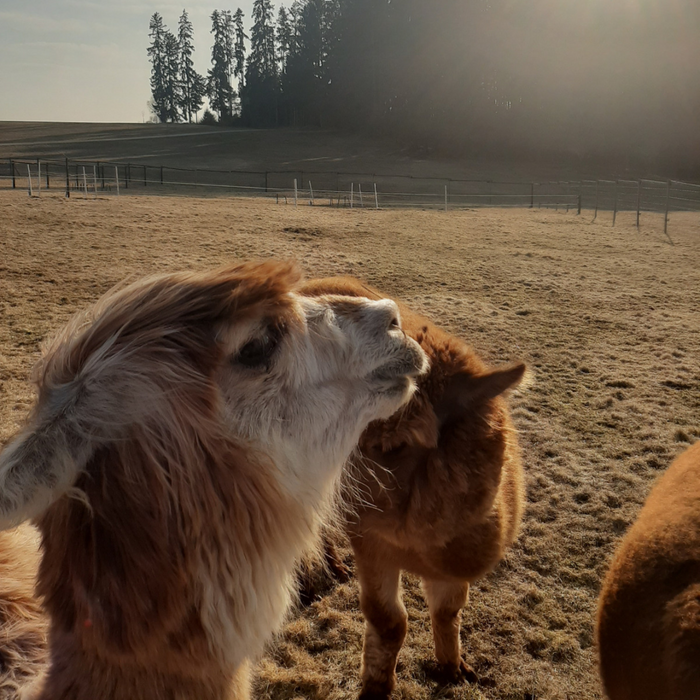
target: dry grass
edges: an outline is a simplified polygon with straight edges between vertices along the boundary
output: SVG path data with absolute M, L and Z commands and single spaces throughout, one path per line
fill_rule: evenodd
M 700 215 L 674 214 L 670 229 L 675 247 L 663 235 L 661 217 L 647 216 L 638 232 L 630 215 L 621 215 L 614 230 L 608 215 L 591 224 L 590 216 L 535 210 L 486 210 L 457 212 L 332 210 L 277 206 L 264 201 L 133 198 L 64 201 L 57 197 L 29 201 L 25 194 L 2 193 L 0 205 L 0 442 L 5 442 L 21 423 L 33 397 L 26 380 L 44 337 L 121 278 L 146 272 L 213 265 L 232 258 L 296 256 L 311 276 L 350 272 L 400 297 L 474 345 L 492 363 L 525 359 L 534 371 L 535 385 L 513 399 L 515 420 L 521 434 L 528 477 L 528 508 L 521 537 L 503 565 L 476 586 L 464 617 L 463 640 L 468 661 L 494 686 L 443 688 L 433 678 L 429 619 L 416 580 L 406 576 L 404 592 L 410 619 L 409 637 L 401 654 L 397 698 L 525 699 L 601 697 L 592 643 L 595 603 L 602 575 L 617 540 L 634 519 L 654 479 L 687 444 L 700 436 Z M 357 693 L 362 631 L 354 580 L 292 619 L 259 669 L 257 687 L 261 698 L 351 698 Z

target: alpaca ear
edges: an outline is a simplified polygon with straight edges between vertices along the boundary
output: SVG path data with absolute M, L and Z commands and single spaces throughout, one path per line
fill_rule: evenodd
M 89 459 L 93 449 L 89 439 L 82 435 L 75 420 L 75 402 L 69 400 L 64 402 L 60 401 L 48 402 L 33 420 L 0 454 L 0 529 L 7 529 L 39 515 L 52 503 L 72 487 L 79 472 Z
M 441 425 L 448 421 L 452 416 L 459 415 L 464 411 L 475 408 L 486 401 L 494 398 L 516 386 L 522 381 L 526 371 L 526 365 L 519 364 L 508 368 L 494 370 L 485 374 L 479 375 L 460 373 L 450 377 L 449 382 L 435 409 L 436 414 Z

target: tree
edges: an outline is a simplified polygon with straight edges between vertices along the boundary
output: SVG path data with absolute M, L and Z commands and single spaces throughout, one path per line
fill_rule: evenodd
M 178 41 L 174 34 L 166 30 L 164 37 L 165 79 L 165 112 L 167 121 L 176 122 L 180 122 L 180 111 L 179 106 L 182 101 L 181 87 L 179 79 L 179 46 Z
M 277 66 L 275 54 L 275 36 L 272 0 L 254 0 L 252 14 L 254 23 L 251 32 L 251 48 L 247 63 L 244 87 L 241 96 L 242 115 L 245 123 L 265 126 L 279 124 L 278 102 L 279 88 Z
M 279 68 L 280 74 L 285 73 L 286 65 L 293 39 L 292 34 L 292 27 L 290 23 L 290 18 L 288 13 L 284 6 L 280 6 L 278 14 L 276 31 L 277 45 L 277 57 L 279 64 Z
M 217 112 L 220 123 L 225 123 L 232 118 L 235 93 L 231 85 L 231 77 L 233 57 L 233 18 L 229 10 L 221 11 L 215 10 L 212 14 L 212 28 L 211 32 L 214 36 L 214 43 L 212 49 L 212 68 L 208 71 L 207 86 L 207 91 L 212 109 Z
M 179 20 L 178 33 L 179 56 L 178 69 L 179 97 L 178 106 L 184 119 L 190 122 L 202 106 L 204 97 L 206 93 L 206 86 L 205 79 L 194 68 L 192 57 L 194 52 L 193 39 L 193 27 L 184 9 Z
M 152 94 L 152 110 L 160 122 L 167 122 L 169 115 L 168 92 L 168 68 L 166 52 L 166 36 L 167 32 L 161 15 L 157 12 L 152 15 L 149 25 L 149 36 L 152 42 L 146 51 L 151 61 L 151 73 L 150 82 Z
M 246 52 L 245 41 L 249 36 L 245 34 L 243 20 L 244 14 L 239 7 L 233 17 L 234 30 L 235 34 L 235 39 L 233 52 L 234 56 L 234 77 L 238 78 L 239 95 L 241 93 L 244 85 L 245 67 L 245 58 Z

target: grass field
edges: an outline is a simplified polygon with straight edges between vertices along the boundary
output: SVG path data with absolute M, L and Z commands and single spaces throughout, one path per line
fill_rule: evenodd
M 285 206 L 267 201 L 132 197 L 65 200 L 58 196 L 31 200 L 23 193 L 3 192 L 0 199 L 0 441 L 5 443 L 22 422 L 33 399 L 27 378 L 44 338 L 120 279 L 149 272 L 216 265 L 235 258 L 294 257 L 301 261 L 308 276 L 351 273 L 398 297 L 471 343 L 492 364 L 525 359 L 533 371 L 534 385 L 511 398 L 527 471 L 528 509 L 519 541 L 496 571 L 474 586 L 463 624 L 464 655 L 486 682 L 481 686 L 442 687 L 435 679 L 428 614 L 415 579 L 405 576 L 405 598 L 409 613 L 409 635 L 400 657 L 397 699 L 443 698 L 509 700 L 601 698 L 593 642 L 594 611 L 601 580 L 616 543 L 634 519 L 654 479 L 679 452 L 700 436 L 700 214 L 673 214 L 673 246 L 663 234 L 663 217 L 646 215 L 638 231 L 630 214 L 620 214 L 613 230 L 607 213 L 592 223 L 590 215 L 540 210 L 484 210 L 455 212 L 342 210 Z M 362 626 L 354 580 L 294 616 L 258 668 L 256 687 L 260 698 L 350 699 L 358 692 Z
M 367 173 L 389 176 L 408 175 L 418 178 L 426 177 L 524 182 L 636 177 L 660 178 L 662 173 L 619 171 L 609 165 L 588 163 L 572 155 L 565 160 L 535 162 L 512 158 L 495 159 L 490 157 L 448 158 L 423 148 L 420 143 L 398 145 L 389 139 L 312 129 L 259 129 L 223 128 L 182 124 L 104 124 L 23 122 L 0 122 L 0 158 L 62 158 L 128 162 L 135 164 L 221 170 L 284 171 Z

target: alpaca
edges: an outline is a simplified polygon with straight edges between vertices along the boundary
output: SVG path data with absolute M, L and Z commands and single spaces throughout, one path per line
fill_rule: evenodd
M 407 613 L 400 599 L 400 576 L 402 569 L 420 575 L 430 611 L 437 662 L 448 681 L 477 680 L 476 674 L 461 658 L 459 634 L 461 610 L 468 600 L 469 583 L 492 570 L 516 536 L 524 506 L 523 473 L 515 432 L 502 394 L 522 380 L 526 367 L 521 364 L 503 369 L 489 370 L 470 347 L 399 303 L 405 331 L 419 343 L 430 359 L 430 371 L 419 380 L 418 391 L 406 407 L 388 419 L 372 422 L 360 439 L 361 457 L 349 494 L 345 528 L 353 549 L 361 592 L 360 603 L 366 621 L 362 674 L 362 699 L 388 698 L 396 683 L 396 660 L 407 631 Z M 307 295 L 341 294 L 380 299 L 385 296 L 351 277 L 309 281 L 301 289 Z
M 601 675 L 609 700 L 697 700 L 700 696 L 700 441 L 677 458 L 653 488 L 636 521 L 618 547 L 604 582 L 598 608 L 597 632 Z
M 27 424 L 0 454 L 0 529 L 33 519 L 42 537 L 36 589 L 48 617 L 48 668 L 23 696 L 44 700 L 219 700 L 248 697 L 246 668 L 281 622 L 289 604 L 295 558 L 312 543 L 322 512 L 337 483 L 344 462 L 370 420 L 390 415 L 410 398 L 427 361 L 419 346 L 402 332 L 395 303 L 330 295 L 308 298 L 295 291 L 300 277 L 295 265 L 270 261 L 229 266 L 212 272 L 167 274 L 148 278 L 108 293 L 86 314 L 78 315 L 50 344 L 36 370 L 38 399 Z

